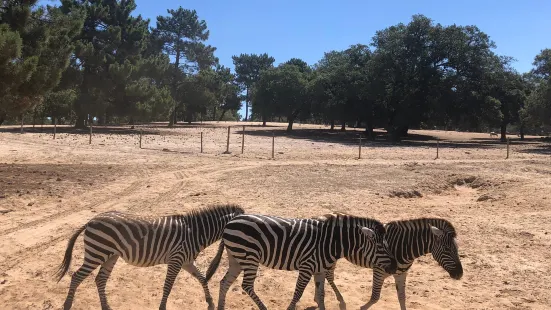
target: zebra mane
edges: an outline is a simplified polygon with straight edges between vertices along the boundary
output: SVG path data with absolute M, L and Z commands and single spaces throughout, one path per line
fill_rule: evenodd
M 426 218 L 422 217 L 424 218 L 420 218 L 404 220 L 392 221 L 386 224 L 386 227 L 391 226 L 398 226 L 400 227 L 412 225 L 415 227 L 421 227 L 434 226 L 444 231 L 444 232 L 451 233 L 454 239 L 457 235 L 456 231 L 452 223 L 445 219 L 439 218 Z
M 236 204 L 221 204 L 217 205 L 211 205 L 206 207 L 194 209 L 180 216 L 185 219 L 187 219 L 195 217 L 199 217 L 213 215 L 222 215 L 234 213 L 236 215 L 245 213 L 244 209 L 240 206 Z
M 375 219 L 364 217 L 357 216 L 341 212 L 336 211 L 312 218 L 325 223 L 330 224 L 337 221 L 343 220 L 347 220 L 361 226 L 370 228 L 374 229 L 378 233 L 385 234 L 385 229 L 382 223 Z

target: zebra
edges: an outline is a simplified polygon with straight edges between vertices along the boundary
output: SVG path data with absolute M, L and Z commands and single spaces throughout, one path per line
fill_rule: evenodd
M 361 257 L 345 257 L 352 263 L 363 267 L 374 268 L 372 294 L 370 301 L 361 308 L 365 310 L 369 308 L 379 300 L 382 286 L 385 279 L 392 274 L 395 278 L 396 288 L 401 310 L 406 310 L 405 302 L 406 298 L 405 290 L 407 273 L 416 258 L 431 253 L 435 260 L 447 271 L 451 278 L 458 280 L 463 277 L 463 268 L 459 257 L 456 239 L 457 234 L 453 225 L 448 220 L 437 218 L 420 218 L 416 219 L 388 222 L 385 226 L 386 231 L 385 238 L 392 254 L 398 264 L 396 273 L 386 272 L 382 269 L 365 264 L 366 260 Z M 344 300 L 334 282 L 334 272 L 337 265 L 333 265 L 331 269 L 326 270 L 326 278 L 336 295 L 342 309 L 345 305 Z
M 184 269 L 201 283 L 209 309 L 214 309 L 214 304 L 207 285 L 211 275 L 204 277 L 194 264 L 195 259 L 202 250 L 220 239 L 226 223 L 236 216 L 245 212 L 239 205 L 216 205 L 192 211 L 186 214 L 155 217 L 141 216 L 113 211 L 98 214 L 75 232 L 69 240 L 63 260 L 56 273 L 57 283 L 67 272 L 71 263 L 72 251 L 77 238 L 84 230 L 84 261 L 82 265 L 72 276 L 68 293 L 64 305 L 64 310 L 71 309 L 76 289 L 79 285 L 92 271 L 101 266 L 95 279 L 100 299 L 102 310 L 110 309 L 105 292 L 106 284 L 111 272 L 119 257 L 129 264 L 140 267 L 146 267 L 162 264 L 168 264 L 161 302 L 159 309 L 166 309 L 167 300 L 180 269 Z M 222 243 L 218 249 L 221 257 L 224 247 Z
M 319 309 L 325 309 L 323 288 L 325 272 L 342 256 L 361 257 L 368 261 L 370 265 L 378 266 L 391 273 L 396 270 L 396 261 L 390 256 L 384 240 L 385 228 L 379 221 L 340 213 L 334 213 L 321 216 L 316 219 L 294 219 L 263 215 L 247 214 L 237 216 L 229 222 L 224 230 L 221 243 L 225 245 L 228 254 L 229 268 L 220 283 L 218 309 L 223 310 L 228 289 L 242 271 L 244 272 L 242 287 L 261 310 L 267 309 L 253 289 L 259 264 L 273 269 L 286 270 L 298 270 L 299 274 L 293 298 L 287 309 L 294 309 L 311 277 L 319 284 L 320 289 L 316 291 Z M 212 260 L 207 273 L 212 274 L 219 265 L 220 256 Z

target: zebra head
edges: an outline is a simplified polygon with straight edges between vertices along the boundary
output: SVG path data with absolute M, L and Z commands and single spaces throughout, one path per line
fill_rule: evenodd
M 451 278 L 459 280 L 463 275 L 463 268 L 459 257 L 455 231 L 451 225 L 449 224 L 452 229 L 443 228 L 443 229 L 431 225 L 431 232 L 433 235 L 433 243 L 431 251 L 433 257 L 449 274 Z

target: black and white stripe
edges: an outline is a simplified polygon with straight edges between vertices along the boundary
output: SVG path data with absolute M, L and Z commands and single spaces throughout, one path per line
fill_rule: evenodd
M 69 268 L 73 248 L 77 238 L 84 230 L 84 261 L 82 265 L 72 276 L 69 290 L 63 309 L 71 309 L 75 292 L 80 283 L 95 269 L 101 266 L 95 281 L 98 289 L 102 309 L 110 309 L 106 298 L 105 287 L 111 272 L 119 257 L 129 264 L 140 267 L 146 267 L 161 264 L 168 264 L 161 303 L 159 309 L 166 309 L 166 303 L 176 277 L 180 270 L 184 269 L 194 276 L 203 286 L 205 297 L 210 309 L 215 309 L 207 284 L 208 280 L 212 274 L 207 274 L 206 279 L 193 263 L 201 250 L 220 239 L 225 225 L 234 217 L 245 212 L 241 207 L 234 205 L 220 205 L 192 211 L 188 214 L 157 217 L 147 217 L 117 212 L 108 212 L 97 215 L 76 231 L 69 241 L 63 261 L 57 273 L 57 281 L 61 280 Z M 223 244 L 221 244 L 217 256 L 221 256 L 223 251 Z
M 294 295 L 288 309 L 294 309 L 312 275 L 320 287 L 316 292 L 316 300 L 320 309 L 324 309 L 323 284 L 326 270 L 331 268 L 339 258 L 345 256 L 365 258 L 369 263 L 391 272 L 395 271 L 396 263 L 389 255 L 383 243 L 385 230 L 382 224 L 376 220 L 337 213 L 323 216 L 317 219 L 291 219 L 272 216 L 246 214 L 237 216 L 227 224 L 223 234 L 222 241 L 226 247 L 229 258 L 229 269 L 220 284 L 218 310 L 224 309 L 226 295 L 230 286 L 242 271 L 244 272 L 242 287 L 261 310 L 266 308 L 254 291 L 254 283 L 259 265 L 281 270 L 298 270 L 299 274 Z M 220 260 L 213 260 L 208 272 L 216 269 Z
M 456 230 L 450 222 L 444 219 L 434 218 L 422 218 L 416 219 L 391 222 L 385 225 L 386 231 L 385 237 L 391 252 L 398 264 L 396 273 L 388 273 L 376 267 L 374 268 L 372 293 L 371 300 L 361 308 L 366 310 L 379 300 L 382 286 L 385 279 L 392 274 L 395 279 L 396 287 L 401 309 L 406 310 L 405 302 L 406 298 L 405 291 L 407 273 L 416 258 L 431 253 L 434 258 L 449 274 L 454 279 L 460 280 L 464 272 L 458 253 L 458 248 L 455 240 L 457 236 Z M 343 306 L 344 301 L 334 282 L 334 267 L 326 272 L 326 278 Z M 362 267 L 373 268 L 373 266 L 365 264 L 366 260 L 353 257 L 345 257 L 351 262 Z

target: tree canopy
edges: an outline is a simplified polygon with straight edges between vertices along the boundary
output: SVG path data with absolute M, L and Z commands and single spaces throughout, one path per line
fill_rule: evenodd
M 232 57 L 233 69 L 220 64 L 214 47 L 208 44 L 210 30 L 197 11 L 180 7 L 167 10 L 167 15 L 157 17 L 154 25 L 135 13 L 136 1 L 108 1 L 62 0 L 59 6 L 42 6 L 36 1 L 2 1 L 0 12 L 0 122 L 18 117 L 28 112 L 58 119 L 83 127 L 93 118 L 101 124 L 127 122 L 169 121 L 169 126 L 181 121 L 238 119 L 243 100 L 245 108 L 244 119 L 257 121 L 286 120 L 290 132 L 295 121 L 329 124 L 332 130 L 337 123 L 342 131 L 351 126 L 365 128 L 367 137 L 374 138 L 374 128 L 384 128 L 392 140 L 400 140 L 412 128 L 441 128 L 467 130 L 500 130 L 504 140 L 508 126 L 515 125 L 522 134 L 526 131 L 539 132 L 551 123 L 551 48 L 543 49 L 534 57 L 533 71 L 522 73 L 513 70 L 513 57 L 496 54 L 496 43 L 476 25 L 440 25 L 424 15 L 414 15 L 408 23 L 400 23 L 377 31 L 369 41 L 351 45 L 343 50 L 326 51 L 319 61 L 311 65 L 296 57 L 278 63 L 268 54 L 241 53 Z

